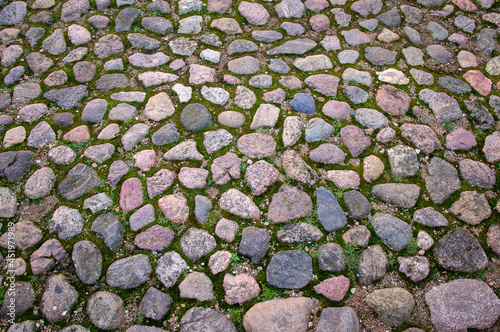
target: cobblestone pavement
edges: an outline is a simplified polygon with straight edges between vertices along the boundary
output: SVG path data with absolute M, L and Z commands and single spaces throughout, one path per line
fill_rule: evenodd
M 20 1 L 0 0 L 0 252 L 1 256 L 0 327 L 3 331 L 223 331 L 345 331 L 500 331 L 500 198 L 500 56 L 499 47 L 500 3 L 490 0 L 176 0 L 38 0 Z

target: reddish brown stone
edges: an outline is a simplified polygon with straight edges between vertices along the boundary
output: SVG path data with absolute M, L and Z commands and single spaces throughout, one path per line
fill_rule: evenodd
M 376 102 L 379 107 L 384 111 L 390 114 L 395 116 L 404 114 L 408 111 L 410 107 L 411 99 L 409 95 L 404 91 L 390 85 L 384 85 L 379 88 L 376 97 Z
M 482 95 L 487 96 L 491 91 L 492 86 L 492 82 L 491 79 L 487 78 L 481 71 L 477 70 L 471 70 L 464 74 L 464 77 L 467 81 L 476 91 Z
M 321 294 L 328 298 L 329 300 L 339 302 L 337 301 L 342 301 L 349 288 L 350 284 L 350 280 L 344 276 L 337 276 L 339 277 L 334 277 L 327 279 L 323 281 L 318 285 L 314 286 L 314 290 L 319 294 Z
M 144 201 L 142 189 L 142 182 L 137 178 L 130 178 L 125 180 L 121 187 L 120 198 L 120 205 L 123 211 L 128 212 L 142 205 Z

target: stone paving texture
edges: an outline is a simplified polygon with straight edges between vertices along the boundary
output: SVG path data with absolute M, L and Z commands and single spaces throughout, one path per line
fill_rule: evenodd
M 500 30 L 500 2 L 491 0 L 33 0 L 0 0 L 0 330 L 5 331 L 313 331 L 500 331 Z

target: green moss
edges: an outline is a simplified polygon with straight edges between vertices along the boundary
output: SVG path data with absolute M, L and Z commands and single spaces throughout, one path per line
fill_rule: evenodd
M 359 261 L 359 257 L 362 251 L 362 249 L 357 246 L 356 246 L 351 243 L 349 243 L 344 246 L 345 264 L 346 268 L 350 270 L 354 270 L 358 267 Z

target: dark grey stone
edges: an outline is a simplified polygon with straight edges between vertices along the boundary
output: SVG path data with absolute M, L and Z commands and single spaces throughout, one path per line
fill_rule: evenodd
M 9 72 L 4 78 L 4 83 L 7 85 L 11 85 L 18 81 L 24 74 L 25 70 L 24 66 L 17 66 L 12 68 Z M 10 105 L 10 94 L 8 93 L 2 93 L 0 96 L 0 109 L 2 109 L 6 107 L 6 106 L 2 106 L 6 104 L 6 102 L 2 100 L 8 96 L 9 101 L 7 105 Z
M 44 34 L 46 30 L 40 27 L 30 27 L 26 33 L 25 38 L 33 49 L 38 43 L 38 42 Z
M 354 310 L 351 307 L 345 306 L 343 307 L 330 307 L 322 309 L 321 315 L 316 328 L 314 332 L 359 332 L 359 323 L 358 318 Z
M 145 138 L 149 131 L 149 125 L 143 123 L 139 123 L 134 125 L 126 131 L 121 140 L 123 147 L 125 151 L 130 151 L 135 148 L 137 144 Z
M 11 105 L 12 100 L 11 95 L 7 92 L 1 92 L 0 95 L 0 110 L 5 108 Z
M 300 55 L 305 53 L 311 50 L 317 46 L 316 42 L 310 39 L 306 38 L 300 38 L 296 39 L 287 41 L 281 45 L 272 49 L 266 52 L 268 55 L 289 54 L 295 54 Z
M 31 147 L 40 148 L 44 147 L 56 141 L 56 135 L 51 127 L 46 121 L 42 121 L 35 126 L 31 131 L 27 139 L 27 145 Z
M 88 96 L 87 86 L 83 85 L 77 85 L 79 86 L 67 87 L 69 88 L 54 89 L 44 93 L 43 97 L 58 104 L 58 106 L 64 109 L 69 109 L 75 107 L 80 100 Z
M 283 227 L 277 232 L 277 237 L 279 241 L 288 244 L 294 244 L 299 243 L 310 242 L 319 240 L 324 236 L 320 229 L 316 226 L 303 222 L 298 222 L 296 223 L 290 224 Z
M 269 233 L 266 229 L 251 226 L 243 229 L 239 246 L 238 251 L 241 254 L 249 257 L 252 264 L 258 263 L 266 254 L 269 247 L 271 237 Z
M 254 52 L 258 50 L 258 46 L 253 42 L 248 40 L 241 39 L 237 39 L 228 45 L 227 50 L 227 54 L 228 56 L 240 53 Z
M 390 27 L 394 27 L 400 25 L 401 23 L 401 17 L 398 10 L 396 6 L 393 7 L 393 8 L 383 14 L 382 14 L 376 17 L 381 21 L 381 22 Z
M 297 289 L 303 288 L 311 281 L 313 272 L 312 265 L 312 258 L 305 252 L 298 250 L 290 250 L 286 251 L 282 251 L 275 254 L 270 261 L 267 268 L 267 284 L 280 288 Z
M 194 104 L 190 104 L 184 107 L 181 113 L 180 118 L 181 122 L 187 130 L 194 131 L 198 131 L 203 129 L 212 125 L 212 117 L 210 113 L 206 107 L 201 104 L 195 103 Z
M 71 201 L 76 199 L 80 197 L 99 186 L 100 182 L 100 178 L 98 176 L 96 171 L 91 167 L 85 164 L 79 163 L 72 168 L 68 173 L 64 180 L 59 183 L 58 189 L 61 195 L 67 199 Z
M 115 188 L 121 178 L 129 172 L 129 167 L 124 161 L 120 160 L 116 160 L 111 164 L 108 175 L 108 180 L 112 188 Z
M 174 122 L 168 122 L 153 134 L 151 138 L 154 145 L 159 146 L 161 146 L 169 144 L 175 142 L 179 139 L 180 135 L 177 130 L 176 126 Z
M 335 243 L 326 243 L 328 244 L 321 245 L 318 249 L 318 261 L 320 269 L 324 271 L 339 272 L 345 269 L 345 256 L 344 251 L 341 246 Z
M 141 315 L 147 318 L 160 321 L 170 309 L 173 300 L 171 296 L 161 291 L 154 287 L 150 287 L 146 292 L 142 299 L 140 303 L 139 310 Z
M 209 331 L 218 332 L 237 332 L 234 323 L 223 314 L 213 309 L 198 307 L 192 307 L 184 314 L 180 322 L 180 332 L 187 332 Z
M 270 59 L 269 62 L 269 69 L 274 72 L 279 73 L 287 73 L 290 71 L 290 67 L 284 61 L 280 59 Z
M 487 28 L 483 28 L 479 33 L 477 37 L 477 45 L 481 51 L 487 55 L 491 55 L 496 48 L 496 41 L 495 39 L 496 31 L 495 29 Z
M 455 192 L 461 188 L 462 184 L 458 176 L 458 172 L 453 165 L 438 157 L 433 157 L 427 168 L 427 173 L 424 177 L 426 183 L 426 187 L 434 204 L 441 204 Z
M 410 208 L 416 205 L 417 202 L 420 195 L 421 190 L 419 186 L 414 184 L 394 183 L 386 183 L 373 186 L 371 191 L 372 195 L 380 199 L 385 202 L 399 206 L 405 208 Z
M 136 48 L 148 50 L 154 50 L 160 47 L 161 43 L 157 40 L 153 38 L 147 36 L 143 34 L 137 33 L 131 33 L 127 35 L 127 39 L 131 44 L 133 48 Z
M 117 73 L 115 74 L 106 74 L 100 77 L 96 82 L 96 89 L 102 92 L 107 92 L 113 89 L 118 88 L 123 88 L 121 89 L 127 88 L 130 84 L 130 80 L 123 74 Z
M 60 127 L 68 127 L 72 126 L 74 122 L 73 118 L 74 114 L 67 112 L 60 112 L 62 113 L 57 113 L 53 115 L 53 120 L 56 125 Z
M 116 215 L 110 212 L 108 212 L 98 216 L 94 221 L 92 225 L 91 230 L 95 232 L 98 237 L 101 238 L 111 251 L 116 252 L 119 248 L 123 241 L 123 236 L 125 231 L 122 224 Z
M 95 99 L 88 102 L 82 112 L 81 119 L 83 121 L 95 123 L 101 122 L 103 117 L 107 110 L 108 102 L 104 99 Z
M 415 222 L 431 227 L 439 227 L 448 226 L 448 220 L 440 213 L 431 207 L 427 207 L 414 212 L 413 219 Z
M 463 228 L 456 228 L 445 235 L 436 245 L 434 251 L 434 255 L 439 265 L 448 270 L 462 272 L 472 273 L 484 269 L 488 264 L 488 259 L 485 252 L 476 238 Z
M 464 101 L 466 107 L 469 112 L 471 117 L 475 124 L 475 127 L 482 130 L 486 130 L 491 129 L 495 125 L 495 121 L 493 116 L 486 107 L 476 102 L 471 101 L 469 100 Z
M 212 208 L 212 201 L 207 197 L 200 195 L 196 195 L 195 198 L 195 216 L 197 220 L 200 224 L 203 224 L 207 222 L 210 209 Z
M 360 284 L 365 285 L 369 285 L 381 278 L 386 274 L 387 267 L 388 261 L 386 254 L 380 245 L 375 245 L 369 247 L 363 251 L 359 257 L 358 262 L 358 267 L 356 271 Z
M 344 95 L 345 94 L 349 99 L 349 100 L 355 104 L 361 104 L 366 102 L 369 98 L 369 94 L 364 90 L 358 87 L 352 86 L 347 86 L 343 88 Z
M 35 154 L 30 151 L 23 150 L 19 151 L 9 151 L 0 153 L 0 176 L 5 176 L 9 182 L 16 182 L 20 181 L 25 174 L 29 171 L 31 167 L 34 163 Z
M 115 32 L 119 33 L 128 31 L 130 30 L 132 25 L 135 21 L 142 13 L 142 11 L 136 8 L 131 7 L 127 7 L 120 11 L 116 17 L 115 18 Z
M 109 286 L 124 289 L 136 288 L 149 280 L 152 269 L 151 265 L 147 256 L 143 254 L 139 254 L 124 258 L 114 261 L 109 267 L 106 273 L 106 279 Z
M 343 194 L 343 198 L 350 212 L 351 217 L 355 219 L 362 219 L 369 216 L 371 209 L 371 205 L 366 197 L 360 192 L 355 190 L 348 191 Z
M 3 300 L 2 304 L 0 307 L 0 317 L 6 319 L 10 319 L 9 313 L 11 312 L 8 306 L 11 302 L 15 302 L 15 307 L 13 311 L 16 318 L 20 316 L 33 306 L 35 299 L 35 293 L 31 284 L 27 282 L 21 282 L 15 282 L 14 287 L 15 291 L 6 291 Z
M 91 241 L 84 240 L 76 243 L 73 247 L 72 258 L 76 273 L 81 282 L 85 284 L 92 284 L 98 281 L 101 275 L 103 258 L 101 252 L 97 246 Z
M 399 251 L 405 248 L 408 244 L 412 236 L 412 230 L 410 225 L 402 220 L 389 214 L 383 213 L 376 213 L 370 221 L 376 233 L 384 243 L 390 248 L 395 251 Z
M 455 78 L 450 76 L 440 76 L 438 79 L 438 84 L 445 89 L 451 92 L 461 94 L 469 93 L 472 91 L 471 87 L 467 83 L 460 79 Z

